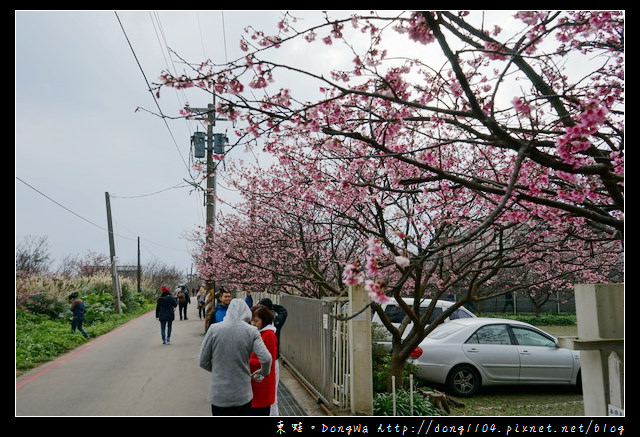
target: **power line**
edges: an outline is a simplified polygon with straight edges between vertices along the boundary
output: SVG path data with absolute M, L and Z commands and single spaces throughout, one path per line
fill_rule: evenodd
M 179 188 L 183 188 L 191 185 L 176 184 L 176 185 L 155 192 L 144 194 L 138 195 L 124 196 L 112 194 L 110 194 L 110 197 L 115 198 L 138 198 L 147 197 L 167 191 L 172 189 Z
M 150 12 L 150 17 L 163 58 L 164 58 L 167 71 L 172 71 L 172 74 L 177 77 L 178 73 L 176 67 L 176 62 L 172 55 L 172 51 L 168 45 L 166 35 L 158 13 L 154 12 L 152 15 Z M 178 88 L 174 88 L 178 102 L 178 106 L 183 107 L 188 105 L 186 95 L 184 89 Z M 184 120 L 190 137 L 192 133 L 190 122 L 186 117 Z M 191 167 L 189 164 L 188 169 L 190 179 L 195 182 L 195 178 L 191 171 Z M 189 163 L 191 164 L 193 157 L 190 151 L 189 156 Z
M 62 208 L 83 220 L 100 229 L 108 232 L 108 230 L 101 226 L 94 223 L 78 214 L 56 201 L 43 193 L 37 189 L 20 178 L 16 176 L 16 179 L 23 183 L 41 195 Z
M 108 232 L 108 229 L 96 224 L 80 215 L 56 201 L 20 178 L 21 177 L 16 176 L 16 179 L 23 183 L 36 192 L 49 200 L 72 214 L 104 231 Z M 187 250 L 183 249 L 174 248 L 157 243 L 150 240 L 146 240 L 148 241 L 161 247 L 162 247 L 174 250 Z M 114 236 L 128 240 L 133 241 L 137 240 L 134 238 L 126 237 L 118 233 L 114 232 Z M 164 190 L 162 190 L 151 194 L 156 194 L 160 192 L 170 189 L 179 187 L 175 186 Z M 124 198 L 125 196 L 109 196 L 114 197 Z M 143 197 L 148 195 L 142 196 L 132 196 L 129 198 L 136 197 Z M 130 233 L 135 233 L 130 230 L 127 229 Z
M 176 148 L 181 159 L 187 170 L 189 172 L 189 167 L 181 153 L 179 147 L 171 130 L 167 122 L 166 117 L 163 113 L 157 100 L 154 94 L 147 78 L 129 39 L 127 34 L 119 17 L 117 13 L 118 12 L 114 12 L 129 46 L 139 68 L 147 85 L 148 89 L 151 94 L 155 104 L 158 109 L 159 113 L 167 128 Z
M 222 28 L 223 32 L 223 45 L 225 57 L 225 63 L 228 63 L 227 49 L 226 34 L 225 26 L 224 11 L 221 11 Z

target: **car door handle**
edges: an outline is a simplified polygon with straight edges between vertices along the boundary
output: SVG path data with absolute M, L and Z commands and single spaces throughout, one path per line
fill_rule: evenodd
M 531 355 L 531 354 L 528 350 L 524 350 L 519 353 L 522 355 Z
M 468 349 L 467 348 L 467 352 L 479 352 L 479 350 L 477 348 L 473 347 Z

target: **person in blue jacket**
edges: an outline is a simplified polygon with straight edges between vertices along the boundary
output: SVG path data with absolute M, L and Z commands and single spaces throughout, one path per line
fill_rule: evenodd
M 221 285 L 218 298 L 218 303 L 215 307 L 213 312 L 211 316 L 211 324 L 221 322 L 224 318 L 227 312 L 230 303 L 232 299 L 231 292 L 227 290 Z M 249 290 L 246 293 L 245 302 L 250 309 L 253 305 L 253 300 Z
M 71 303 L 70 309 L 73 315 L 71 322 L 71 332 L 74 333 L 76 329 L 86 338 L 90 337 L 83 328 L 83 324 L 85 319 L 85 313 L 86 309 L 85 304 L 79 297 L 77 293 L 74 292 L 67 297 Z
M 172 323 L 175 318 L 175 309 L 177 305 L 176 299 L 172 296 L 168 287 L 162 286 L 161 290 L 162 290 L 161 296 L 157 299 L 156 312 L 156 318 L 160 321 L 161 333 L 163 344 L 168 344 L 170 341 L 172 330 Z

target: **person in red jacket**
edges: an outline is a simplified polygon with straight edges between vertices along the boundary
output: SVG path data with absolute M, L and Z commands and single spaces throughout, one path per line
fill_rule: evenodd
M 269 416 L 272 404 L 274 404 L 276 398 L 277 384 L 276 372 L 274 368 L 278 353 L 278 341 L 276 335 L 276 329 L 273 323 L 274 319 L 274 315 L 272 311 L 264 305 L 259 304 L 251 307 L 252 315 L 252 319 L 251 324 L 259 330 L 263 341 L 272 356 L 272 364 L 271 371 L 268 376 L 264 377 L 260 372 L 260 363 L 255 353 L 252 353 L 250 359 L 250 370 L 252 374 L 252 383 L 253 398 L 251 404 L 251 414 L 258 416 Z

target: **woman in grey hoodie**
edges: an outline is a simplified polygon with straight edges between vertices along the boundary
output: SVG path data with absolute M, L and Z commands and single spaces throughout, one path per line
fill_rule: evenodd
M 250 405 L 253 396 L 251 384 L 252 376 L 249 369 L 249 360 L 252 351 L 256 353 L 262 367 L 258 372 L 257 378 L 268 375 L 271 369 L 272 357 L 265 345 L 258 330 L 250 324 L 251 320 L 251 311 L 243 299 L 231 299 L 224 321 L 210 325 L 205 335 L 200 351 L 199 364 L 202 368 L 211 372 L 210 390 L 208 399 L 212 406 L 212 415 L 217 416 L 221 415 L 228 416 L 251 415 Z

